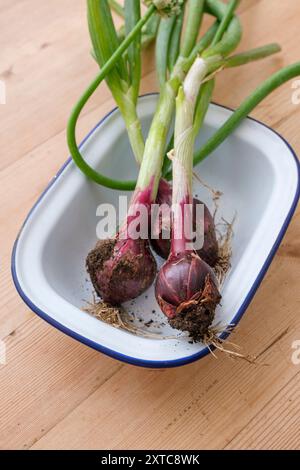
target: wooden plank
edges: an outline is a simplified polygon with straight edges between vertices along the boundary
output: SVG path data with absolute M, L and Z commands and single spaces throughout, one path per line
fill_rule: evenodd
M 300 450 L 300 434 L 299 436 L 300 422 L 299 412 L 300 406 L 300 374 L 298 370 L 297 375 L 287 383 L 287 384 L 266 406 L 260 413 L 251 420 L 248 424 L 226 447 L 226 449 L 246 449 L 261 450 L 265 449 L 282 450 Z
M 69 112 L 78 95 L 96 72 L 97 68 L 89 56 L 89 40 L 85 17 L 85 1 L 55 0 L 51 2 L 42 2 L 38 0 L 30 0 L 25 2 L 16 2 L 1 16 L 0 23 L 2 43 L 2 49 L 0 65 L 0 76 L 6 81 L 7 95 L 7 105 L 0 107 L 1 119 L 1 131 L 4 135 L 0 167 L 3 168 L 65 127 Z M 109 91 L 105 91 L 106 97 Z
M 32 449 L 61 449 L 66 448 L 103 449 L 133 449 L 137 448 L 156 449 L 197 449 L 222 448 L 257 411 L 260 406 L 268 401 L 271 382 L 272 386 L 271 394 L 276 393 L 279 383 L 278 376 L 282 382 L 286 381 L 293 369 L 285 358 L 286 350 L 285 342 L 290 343 L 285 337 L 265 353 L 262 359 L 270 364 L 268 367 L 247 365 L 221 357 L 217 360 L 208 357 L 199 363 L 180 369 L 155 372 L 125 368 L 120 371 L 73 411 L 60 423 L 34 445 Z M 251 331 L 251 326 L 254 322 L 262 327 L 266 323 L 266 319 L 259 320 L 252 308 L 234 341 L 245 343 L 246 347 L 264 344 L 266 336 L 270 337 L 269 325 L 264 329 L 265 335 L 262 340 L 260 330 Z
M 122 367 L 119 363 L 102 355 L 67 337 L 35 317 L 27 322 L 5 341 L 7 349 L 7 366 L 0 366 L 1 399 L 0 406 L 0 449 L 26 449 L 47 432 L 85 398 L 100 386 Z

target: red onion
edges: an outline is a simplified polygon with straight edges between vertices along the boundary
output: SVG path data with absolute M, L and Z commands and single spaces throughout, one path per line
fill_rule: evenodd
M 130 206 L 129 212 L 125 223 L 119 233 L 112 239 L 103 240 L 98 242 L 95 247 L 89 254 L 86 261 L 87 269 L 94 287 L 97 293 L 104 301 L 114 305 L 118 305 L 122 303 L 135 298 L 140 295 L 153 283 L 157 269 L 155 260 L 151 252 L 148 239 L 133 239 L 130 235 L 130 223 L 136 219 L 138 210 L 135 205 L 140 204 L 146 206 L 149 215 L 150 188 L 145 191 L 136 191 Z
M 216 236 L 215 226 L 213 218 L 207 206 L 202 202 L 196 198 L 193 198 L 193 231 L 196 232 L 197 228 L 196 208 L 198 204 L 203 204 L 204 208 L 204 240 L 202 248 L 198 250 L 196 250 L 199 256 L 211 266 L 215 266 L 218 259 L 218 244 Z M 163 222 L 161 212 L 157 221 L 158 224 L 156 236 L 150 238 L 151 245 L 155 252 L 164 259 L 168 258 L 170 252 L 171 242 L 170 238 L 163 238 L 163 232 L 170 233 L 170 217 L 168 217 Z M 156 199 L 156 204 L 160 205 L 165 204 L 171 208 L 172 200 L 172 188 L 170 184 L 161 178 Z
M 115 239 L 111 239 L 99 241 L 94 249 L 89 254 L 87 258 L 87 268 L 91 278 L 94 287 L 97 293 L 104 301 L 114 305 L 118 305 L 122 303 L 135 298 L 140 295 L 153 283 L 156 272 L 156 262 L 149 248 L 149 241 L 140 239 L 136 240 L 120 240 L 116 237 Z
M 163 313 L 167 316 L 170 325 L 174 328 L 189 332 L 190 335 L 194 341 L 201 340 L 207 331 L 213 320 L 216 306 L 220 301 L 221 297 L 218 291 L 216 278 L 212 270 L 196 253 L 191 251 L 176 254 L 172 252 L 158 274 L 155 287 L 156 298 Z
M 206 71 L 206 66 L 202 58 L 196 59 L 187 76 L 182 87 L 179 91 L 176 102 L 175 144 L 173 160 L 172 226 L 171 249 L 167 260 L 159 272 L 156 281 L 155 290 L 156 298 L 161 309 L 168 319 L 172 327 L 188 332 L 194 341 L 198 341 L 204 338 L 214 318 L 215 310 L 221 299 L 216 278 L 211 268 L 196 252 L 193 248 L 193 217 L 194 207 L 192 193 L 192 176 L 194 141 L 195 137 L 193 129 L 195 107 L 201 83 Z

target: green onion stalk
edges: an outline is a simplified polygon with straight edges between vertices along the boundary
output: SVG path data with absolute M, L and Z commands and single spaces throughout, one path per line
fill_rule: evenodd
M 132 181 L 115 180 L 99 173 L 86 163 L 78 148 L 75 135 L 76 123 L 83 107 L 102 81 L 106 78 L 114 92 L 115 98 L 123 110 L 127 127 L 131 133 L 132 146 L 135 150 L 137 161 L 141 159 L 142 139 L 140 125 L 136 118 L 136 113 L 133 105 L 133 101 L 129 99 L 126 82 L 129 78 L 124 71 L 124 64 L 123 55 L 131 44 L 139 36 L 140 32 L 150 19 L 156 10 L 155 3 L 151 5 L 145 14 L 136 24 L 121 44 L 115 49 L 117 42 L 116 34 L 110 44 L 108 40 L 106 42 L 108 26 L 101 28 L 91 27 L 91 23 L 96 25 L 99 19 L 99 6 L 96 0 L 88 0 L 88 5 L 90 9 L 89 20 L 91 35 L 96 46 L 95 54 L 98 48 L 99 62 L 104 61 L 104 49 L 106 58 L 100 73 L 87 89 L 74 108 L 69 121 L 67 132 L 68 144 L 75 163 L 89 178 L 100 184 L 114 189 L 131 190 L 136 186 L 136 182 Z M 165 129 L 169 128 L 175 101 L 175 97 L 179 86 L 186 73 L 197 55 L 207 49 L 217 29 L 215 24 L 193 48 L 189 57 L 178 57 L 171 76 L 163 89 L 164 98 L 160 102 L 160 109 L 157 113 L 157 118 L 161 113 L 165 115 L 164 125 Z M 235 28 L 232 28 L 220 50 L 229 51 L 237 44 L 240 36 L 240 28 L 239 21 L 234 20 Z M 219 8 L 210 0 L 206 0 L 208 4 L 212 3 L 212 8 L 208 7 L 208 12 L 221 18 L 227 8 L 219 1 Z M 159 8 L 165 8 L 164 12 L 170 12 L 170 4 L 178 12 L 178 8 L 182 6 L 182 1 L 167 1 Z M 159 141 L 160 159 L 164 152 L 166 136 L 166 131 Z M 109 8 L 102 12 L 100 10 L 101 16 L 109 18 Z M 121 82 L 116 75 L 127 78 Z M 137 97 L 136 88 L 132 95 Z M 157 127 L 154 120 L 153 128 Z M 133 90 L 131 84 L 129 89 Z M 106 23 L 111 26 L 111 22 Z
M 68 145 L 72 156 L 75 163 L 86 176 L 98 184 L 114 189 L 125 190 L 130 190 L 134 189 L 136 185 L 136 181 L 128 181 L 112 179 L 98 172 L 86 163 L 77 145 L 75 133 L 77 121 L 84 106 L 106 76 L 114 67 L 116 62 L 127 50 L 129 46 L 142 29 L 147 27 L 157 15 L 153 15 L 156 10 L 154 5 L 152 5 L 131 32 L 124 40 L 110 58 L 103 66 L 99 74 L 86 90 L 72 111 L 68 124 L 67 131 L 67 135 Z M 235 56 L 232 66 L 239 65 L 265 57 L 275 52 L 275 49 L 264 46 L 261 51 L 255 50 Z M 197 51 L 203 49 L 205 41 L 209 44 L 218 28 L 216 23 L 197 44 L 193 49 L 191 54 L 193 59 L 197 55 Z M 203 101 L 209 104 L 213 86 L 213 81 L 203 87 L 200 94 L 204 93 Z M 165 158 L 163 169 L 163 173 L 167 179 L 171 179 L 170 166 L 170 162 Z M 205 116 L 204 107 L 199 106 L 200 114 L 196 113 L 199 117 L 198 121 L 199 123 L 198 129 L 200 128 Z M 220 15 L 220 11 L 213 10 L 214 5 L 211 1 L 205 9 L 208 13 Z M 186 58 L 179 57 L 178 62 L 184 69 L 188 68 L 185 62 Z M 276 49 L 280 50 L 279 46 L 275 45 Z M 231 66 L 230 59 L 227 66 Z
M 158 15 L 153 15 L 147 22 L 143 27 L 141 30 L 141 43 L 142 49 L 144 49 L 148 47 L 155 39 L 157 35 L 158 28 L 160 21 L 160 16 Z M 119 40 L 120 44 L 121 43 L 126 37 L 125 25 L 123 25 L 118 29 L 117 33 Z M 123 54 L 125 55 L 128 53 L 126 52 Z M 124 16 L 125 18 L 125 14 L 124 12 Z
M 75 132 L 77 121 L 83 107 L 105 77 L 111 87 L 125 117 L 126 126 L 129 131 L 133 150 L 137 161 L 140 162 L 143 153 L 144 143 L 133 97 L 137 98 L 139 78 L 135 78 L 135 90 L 133 94 L 131 83 L 124 80 L 117 75 L 119 69 L 124 70 L 122 63 L 124 54 L 132 43 L 139 35 L 141 30 L 148 27 L 157 15 L 153 15 L 156 10 L 154 5 L 150 6 L 146 13 L 133 28 L 118 48 L 110 12 L 105 8 L 100 10 L 96 0 L 89 0 L 89 21 L 92 39 L 98 51 L 99 64 L 105 62 L 100 73 L 91 84 L 75 106 L 70 118 L 67 131 L 68 143 L 74 161 L 84 174 L 97 183 L 114 189 L 131 190 L 137 185 L 135 181 L 116 180 L 101 174 L 88 165 L 81 154 L 76 142 Z M 212 40 L 218 28 L 216 23 L 192 49 L 191 42 L 188 46 L 184 45 L 182 54 L 187 54 L 187 51 L 191 51 L 190 57 L 179 56 L 173 69 L 173 76 L 183 77 L 198 53 L 206 49 Z M 185 33 L 182 45 L 186 44 L 186 37 L 196 37 L 195 32 L 200 23 L 202 16 L 202 8 L 198 9 L 198 19 L 196 23 L 193 7 L 198 1 L 190 0 L 188 14 L 193 18 L 195 26 Z M 215 6 L 214 2 L 210 2 L 206 8 L 209 13 L 221 18 L 225 11 Z M 229 47 L 232 42 L 232 38 L 238 29 L 237 24 L 229 36 Z M 112 28 L 114 40 L 110 42 L 108 36 L 109 30 L 107 24 Z M 96 27 L 100 21 L 100 27 L 107 16 L 109 22 L 100 28 Z M 168 173 L 169 167 L 169 162 L 165 161 L 164 174 Z M 115 71 L 115 64 L 121 60 L 121 66 Z M 128 3 L 127 8 L 133 7 Z
M 215 85 L 215 75 L 222 70 L 248 64 L 254 61 L 264 59 L 281 51 L 281 47 L 276 43 L 272 43 L 267 45 L 249 50 L 220 60 L 216 60 L 210 70 L 210 76 L 204 82 L 199 93 L 195 113 L 195 118 L 194 131 L 196 135 L 198 135 L 204 121 L 212 96 Z M 171 163 L 166 154 L 164 160 L 162 172 L 163 176 L 167 179 L 171 179 Z
M 208 140 L 200 149 L 195 152 L 194 157 L 194 166 L 199 164 L 220 146 L 234 131 L 249 114 L 266 98 L 273 92 L 281 86 L 293 79 L 300 76 L 300 62 L 295 63 L 287 66 L 276 72 L 262 83 L 250 94 L 232 114 L 228 119 Z M 167 173 L 166 178 L 170 180 L 172 177 L 172 172 Z
M 228 7 L 220 2 L 207 1 L 203 7 L 209 13 L 215 16 L 219 21 L 214 35 L 208 49 L 203 52 L 202 56 L 209 64 L 208 68 L 211 73 L 223 67 L 224 59 L 236 48 L 240 41 L 241 37 L 241 28 L 238 20 L 234 15 L 235 10 L 239 4 L 239 0 L 230 0 Z M 195 133 L 198 133 L 203 122 L 212 96 L 215 81 L 211 80 L 209 85 L 205 87 L 201 93 L 202 99 L 199 98 L 196 107 L 195 114 L 199 116 L 197 120 L 199 127 L 195 126 Z M 197 0 L 195 0 L 190 4 L 189 15 L 187 21 L 187 28 L 197 28 L 198 24 L 196 13 L 198 4 Z M 197 55 L 197 50 L 192 50 L 192 46 L 189 38 L 193 35 L 188 35 L 187 40 L 183 41 L 181 50 L 181 54 L 184 58 L 190 53 L 190 59 L 189 66 L 195 59 L 195 51 Z M 164 176 L 170 168 L 170 163 L 166 154 L 164 159 L 162 171 Z M 205 101 L 207 107 L 203 106 Z
M 194 62 L 197 56 L 201 56 L 203 64 L 204 78 L 215 67 L 215 63 L 223 59 L 233 51 L 239 43 L 241 36 L 241 29 L 240 24 L 237 18 L 233 16 L 226 32 L 218 43 L 209 47 L 215 35 L 218 31 L 218 26 L 214 25 L 194 47 L 191 43 L 186 46 L 187 40 L 183 39 L 183 43 L 184 49 L 178 58 L 172 71 L 168 78 L 167 71 L 167 62 L 165 57 L 158 64 L 158 73 L 161 85 L 161 91 L 156 111 L 147 137 L 143 159 L 137 182 L 137 188 L 140 190 L 150 189 L 150 202 L 154 202 L 156 198 L 166 146 L 166 142 L 175 106 L 175 99 L 179 88 L 186 74 Z M 202 4 L 202 9 L 198 8 L 198 14 L 200 21 L 194 22 L 194 27 L 198 28 L 203 14 L 204 5 L 208 6 L 210 12 L 221 21 L 227 14 L 227 7 L 220 2 L 207 0 L 206 2 L 197 2 Z M 169 33 L 169 24 L 166 24 L 168 35 Z M 185 34 L 191 34 L 187 30 Z M 187 54 L 186 58 L 183 54 Z
M 116 0 L 108 0 L 109 5 L 111 9 L 117 13 L 121 18 L 124 18 L 125 16 L 124 9 L 120 3 Z
M 203 58 L 197 58 L 186 77 L 183 85 L 180 89 L 176 101 L 175 138 L 174 152 L 172 157 L 173 165 L 172 225 L 171 250 L 168 258 L 160 270 L 156 278 L 155 291 L 157 302 L 173 328 L 188 332 L 194 341 L 199 341 L 204 339 L 214 318 L 215 309 L 221 299 L 218 289 L 218 282 L 211 267 L 196 253 L 193 229 L 193 204 L 192 185 L 193 155 L 195 139 L 194 124 L 194 115 L 201 83 L 207 72 L 207 66 Z
M 116 62 L 115 66 L 106 76 L 106 81 L 119 108 L 124 120 L 133 153 L 138 163 L 141 163 L 144 150 L 144 141 L 142 133 L 140 121 L 137 116 L 136 109 L 138 95 L 141 77 L 141 33 L 139 32 L 135 37 L 128 49 L 126 59 L 123 55 Z M 90 34 L 92 42 L 94 54 L 101 67 L 108 61 L 119 46 L 119 39 L 113 21 L 109 4 L 107 0 L 88 0 L 87 4 L 88 8 L 88 19 Z M 126 36 L 128 36 L 139 21 L 141 16 L 140 7 L 140 2 L 133 0 L 125 0 L 124 9 L 122 8 L 125 18 L 125 26 Z M 116 2 L 112 5 L 116 8 Z
M 128 187 L 134 187 L 134 182 L 128 182 L 126 181 L 113 179 L 99 173 L 86 163 L 78 147 L 76 139 L 76 127 L 78 119 L 82 110 L 92 95 L 97 89 L 100 84 L 113 69 L 118 61 L 123 55 L 144 26 L 154 13 L 157 10 L 153 4 L 138 22 L 133 29 L 105 63 L 97 76 L 92 82 L 78 101 L 72 111 L 67 128 L 67 139 L 69 148 L 73 159 L 75 163 L 86 176 L 98 184 L 114 189 L 128 190 Z

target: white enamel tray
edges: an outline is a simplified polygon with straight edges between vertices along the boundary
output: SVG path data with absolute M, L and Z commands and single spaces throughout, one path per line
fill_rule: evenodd
M 144 367 L 161 368 L 183 365 L 204 357 L 209 351 L 203 344 L 191 344 L 186 336 L 175 339 L 148 339 L 111 327 L 82 311 L 86 301 L 91 301 L 92 290 L 85 271 L 85 256 L 96 241 L 97 207 L 100 203 L 107 202 L 116 204 L 119 193 L 99 186 L 87 180 L 69 159 L 39 199 L 28 216 L 15 243 L 12 258 L 12 274 L 18 292 L 29 307 L 50 324 L 85 344 L 119 360 Z M 289 224 L 299 198 L 299 164 L 293 150 L 281 136 L 257 121 L 248 118 L 219 148 L 202 163 L 195 170 L 207 184 L 223 192 L 217 217 L 230 221 L 237 214 L 234 229 L 232 268 L 222 289 L 222 304 L 217 310 L 216 321 L 226 324 L 237 323 L 243 315 L 265 274 Z M 127 139 L 123 122 L 118 110 L 114 110 L 105 117 L 86 138 L 81 147 L 82 153 L 89 164 L 108 175 L 121 179 L 132 179 L 137 175 L 137 170 Z M 143 325 L 138 319 L 150 320 L 155 309 L 154 320 L 158 322 L 163 321 L 151 289 L 126 308 L 133 310 L 138 324 Z M 197 146 L 201 145 L 231 114 L 231 110 L 212 104 L 210 108 Z M 157 95 L 147 95 L 139 99 L 139 113 L 146 132 L 157 101 Z M 211 194 L 199 183 L 195 182 L 195 194 L 212 208 Z M 173 335 L 177 332 L 166 326 L 159 329 L 159 333 Z M 154 323 L 147 331 L 158 332 Z

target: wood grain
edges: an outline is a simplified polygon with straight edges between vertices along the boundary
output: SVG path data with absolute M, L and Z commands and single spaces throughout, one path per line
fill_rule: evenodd
M 299 448 L 299 437 L 300 421 L 299 417 L 300 397 L 300 375 L 298 371 L 296 376 L 289 381 L 277 395 L 275 395 L 258 415 L 253 418 L 248 424 L 226 447 L 228 449 L 251 449 L 255 450 L 272 449 L 294 450 Z
M 56 424 L 58 420 L 62 419 L 77 405 L 121 368 L 121 364 L 103 356 L 100 361 L 97 353 L 72 340 L 61 333 L 53 330 L 47 325 L 33 318 L 15 330 L 6 341 L 7 349 L 7 359 L 10 368 L 8 377 L 4 368 L 0 371 L 1 383 L 1 398 L 0 411 L 1 415 L 0 428 L 0 448 L 7 448 L 17 447 L 26 449 Z
M 109 448 L 127 449 L 136 448 L 186 449 L 251 448 L 300 449 L 299 425 L 300 421 L 299 366 L 292 364 L 292 342 L 300 338 L 299 306 L 300 246 L 299 242 L 300 214 L 298 210 L 269 271 L 233 338 L 247 352 L 258 356 L 258 366 L 232 360 L 219 353 L 217 361 L 211 356 L 184 368 L 161 371 L 150 371 L 123 365 L 91 350 L 58 332 L 31 313 L 16 294 L 10 275 L 10 256 L 13 242 L 27 212 L 68 155 L 65 139 L 65 126 L 71 107 L 98 70 L 90 55 L 84 0 L 53 0 L 49 2 L 34 0 L 2 0 L 0 7 L 1 54 L 0 63 L 0 76 L 7 84 L 7 105 L 0 105 L 1 135 L 0 188 L 0 335 L 7 347 L 7 364 L 0 366 L 0 449 Z M 263 62 L 227 71 L 220 75 L 213 100 L 234 108 L 258 84 L 282 65 L 299 60 L 298 38 L 300 7 L 298 0 L 243 0 L 240 9 L 244 32 L 240 50 L 279 40 L 284 52 Z M 291 99 L 292 91 L 290 82 L 278 90 L 254 111 L 252 115 L 277 129 L 300 153 L 299 131 L 300 106 L 293 105 Z M 77 138 L 83 137 L 114 104 L 104 84 L 82 114 Z M 151 49 L 144 56 L 142 93 L 157 89 L 154 70 L 153 53 Z

